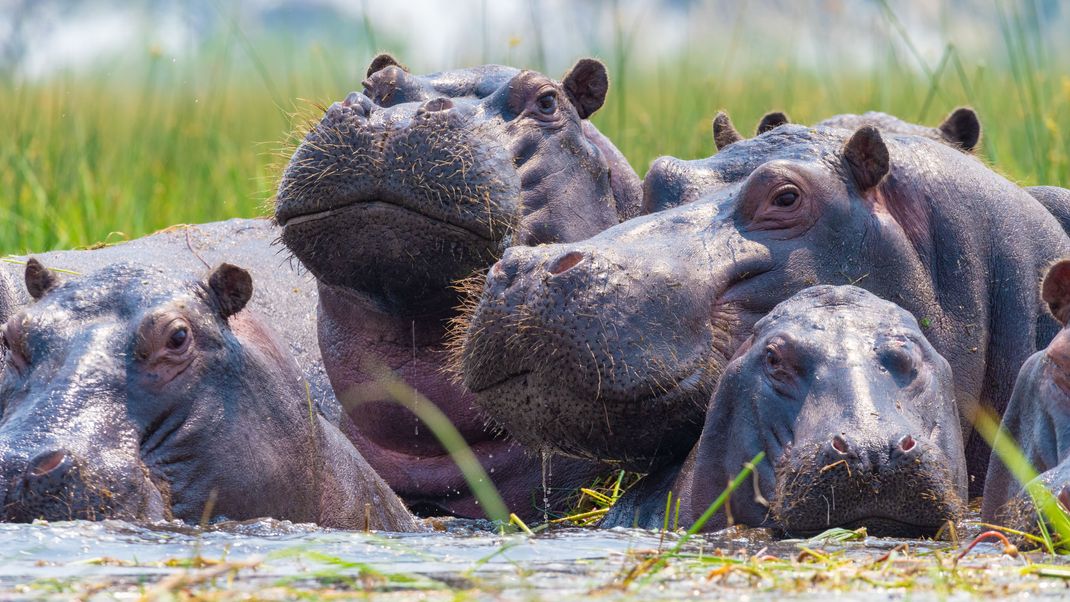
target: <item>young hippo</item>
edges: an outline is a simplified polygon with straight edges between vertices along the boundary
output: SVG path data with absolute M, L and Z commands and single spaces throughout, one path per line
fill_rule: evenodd
M 689 527 L 721 493 L 726 485 L 757 452 L 765 452 L 765 461 L 756 466 L 756 485 L 739 488 L 730 499 L 731 518 L 723 508 L 703 529 L 718 530 L 731 521 L 752 526 L 767 526 L 794 535 L 813 534 L 833 527 L 866 528 L 871 535 L 928 536 L 963 513 L 966 490 L 966 469 L 951 367 L 929 343 L 914 317 L 900 307 L 854 286 L 816 286 L 797 293 L 762 318 L 725 368 L 708 408 L 701 438 L 682 466 L 651 475 L 619 502 L 602 526 L 661 527 L 668 492 L 679 502 L 679 525 Z
M 13 521 L 123 518 L 140 521 L 270 517 L 340 528 L 412 531 L 417 525 L 400 501 L 343 435 L 313 404 L 304 376 L 287 347 L 260 316 L 245 308 L 254 291 L 249 272 L 224 262 L 202 279 L 187 279 L 180 269 L 140 267 L 124 262 L 65 282 L 33 258 L 25 267 L 26 290 L 35 301 L 11 317 L 3 328 L 5 364 L 0 390 L 0 520 Z
M 1070 319 L 1070 259 L 1054 263 L 1045 277 L 1042 286 L 1042 298 L 1063 328 L 1049 344 L 1026 361 L 1018 375 L 1011 398 L 1003 418 L 999 438 L 1009 437 L 1019 446 L 1034 469 L 1040 473 L 1038 480 L 1053 493 L 1064 507 L 1070 509 L 1070 328 L 1066 327 Z M 997 455 L 993 453 L 985 486 L 982 513 L 985 519 L 1030 532 L 1036 528 L 1038 517 L 1029 496 Z
M 579 241 L 639 212 L 640 182 L 619 152 L 587 119 L 603 104 L 609 86 L 605 69 L 597 60 L 581 59 L 560 82 L 537 72 L 493 65 L 416 76 L 386 55 L 373 60 L 362 90 L 331 106 L 293 155 L 279 186 L 274 213 L 286 245 L 319 282 L 319 341 L 331 383 L 348 408 L 356 428 L 348 433 L 368 460 L 410 505 L 423 513 L 483 516 L 461 473 L 429 429 L 384 391 L 383 379 L 398 377 L 442 410 L 462 434 L 511 509 L 527 520 L 543 516 L 543 463 L 487 424 L 466 388 L 443 373 L 448 361 L 446 333 L 461 298 L 455 283 L 488 268 L 507 246 Z M 592 464 L 561 459 L 552 462 L 551 503 L 594 476 Z
M 854 284 L 903 307 L 917 318 L 931 344 L 953 367 L 955 399 L 959 405 L 972 494 L 980 494 L 988 461 L 988 447 L 971 429 L 970 419 L 980 405 L 1001 415 L 1021 364 L 1059 330 L 1038 299 L 1040 276 L 1057 257 L 1070 255 L 1070 240 L 1055 220 L 1035 199 L 972 156 L 923 136 L 886 135 L 870 125 L 854 130 L 783 125 L 758 137 L 733 143 L 711 158 L 693 161 L 665 158 L 655 161 L 644 182 L 648 192 L 670 191 L 665 179 L 709 189 L 699 200 L 625 222 L 582 242 L 510 249 L 490 271 L 461 350 L 466 383 L 489 416 L 530 447 L 611 461 L 641 472 L 682 461 L 699 436 L 711 394 L 737 348 L 771 309 L 800 290 L 819 284 Z

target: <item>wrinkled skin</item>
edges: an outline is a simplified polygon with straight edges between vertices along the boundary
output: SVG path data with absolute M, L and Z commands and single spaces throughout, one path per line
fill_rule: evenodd
M 65 280 L 32 258 L 25 269 L 26 289 L 36 301 L 13 315 L 4 326 L 5 365 L 0 391 L 0 519 L 14 521 L 122 518 L 141 521 L 180 519 L 195 523 L 206 517 L 237 519 L 268 517 L 354 529 L 415 530 L 415 523 L 399 499 L 375 473 L 336 426 L 312 407 L 301 370 L 286 346 L 260 315 L 245 307 L 254 292 L 249 272 L 225 263 L 200 279 L 187 278 L 183 270 L 118 263 L 93 273 Z
M 619 502 L 602 526 L 661 527 L 667 492 L 680 502 L 679 525 L 689 528 L 749 459 L 764 451 L 766 460 L 756 467 L 761 502 L 752 487 L 739 488 L 731 500 L 732 520 L 746 525 L 772 527 L 792 535 L 807 535 L 834 527 L 855 528 L 865 526 L 871 535 L 927 536 L 962 514 L 967 478 L 950 366 L 929 344 L 913 316 L 901 308 L 853 286 L 819 286 L 804 290 L 782 303 L 755 325 L 753 333 L 728 365 L 709 406 L 702 436 L 684 464 L 654 475 Z M 725 527 L 728 519 L 723 510 L 703 527 L 708 531 Z
M 533 447 L 614 461 L 640 472 L 680 461 L 697 439 L 709 397 L 729 360 L 757 321 L 781 301 L 815 284 L 854 284 L 901 305 L 920 321 L 931 344 L 954 368 L 955 397 L 967 422 L 979 404 L 1001 413 L 1009 397 L 1013 377 L 1025 359 L 1054 335 L 1058 326 L 1038 304 L 1037 285 L 1047 264 L 1070 250 L 1070 242 L 1052 216 L 1020 188 L 991 171 L 973 157 L 923 137 L 882 134 L 870 126 L 854 131 L 784 125 L 753 139 L 736 142 L 710 159 L 691 161 L 663 158 L 654 163 L 643 184 L 649 194 L 677 191 L 723 178 L 705 198 L 616 226 L 584 242 L 510 249 L 492 269 L 478 306 L 473 313 L 462 353 L 466 382 L 484 409 L 513 435 Z M 988 459 L 987 448 L 964 422 L 971 493 L 979 493 Z
M 512 510 L 528 520 L 542 516 L 542 462 L 485 424 L 466 389 L 445 375 L 447 329 L 461 299 L 454 282 L 487 269 L 507 246 L 582 240 L 639 212 L 640 182 L 617 150 L 585 119 L 602 105 L 608 84 L 602 64 L 582 59 L 560 83 L 538 73 L 493 65 L 420 76 L 409 73 L 390 57 L 380 56 L 371 64 L 363 92 L 331 106 L 294 154 L 279 186 L 275 218 L 283 229 L 283 242 L 320 282 L 319 339 L 332 385 L 349 409 L 357 428 L 348 433 L 368 460 L 401 496 L 420 513 L 482 516 L 482 512 L 457 468 L 427 427 L 408 410 L 392 402 L 381 384 L 395 376 L 440 408 L 464 436 Z M 591 464 L 562 460 L 553 463 L 551 486 L 563 493 L 591 477 Z
M 1070 508 L 1070 330 L 1066 326 L 1070 317 L 1070 260 L 1061 260 L 1050 269 L 1042 285 L 1043 299 L 1063 328 L 1047 347 L 1030 357 L 1019 373 L 1012 396 L 1002 420 L 1000 438 L 1009 436 L 1016 443 L 1032 466 L 1039 474 L 1037 481 L 1053 493 L 1064 507 Z M 1030 498 L 997 455 L 993 453 L 985 486 L 982 513 L 986 520 L 997 520 L 1008 526 L 1029 532 L 1037 530 L 1037 513 Z

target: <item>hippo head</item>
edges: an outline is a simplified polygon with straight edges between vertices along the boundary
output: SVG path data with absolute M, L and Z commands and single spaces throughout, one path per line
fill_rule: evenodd
M 793 294 L 812 285 L 856 283 L 926 318 L 927 336 L 946 336 L 930 270 L 942 270 L 943 260 L 933 253 L 932 240 L 949 240 L 965 227 L 956 215 L 934 220 L 932 199 L 968 185 L 985 167 L 974 158 L 923 137 L 897 136 L 886 139 L 871 125 L 854 131 L 784 125 L 755 138 L 736 142 L 710 159 L 688 162 L 665 158 L 655 162 L 646 180 L 687 179 L 692 169 L 700 182 L 711 173 L 727 174 L 702 200 L 625 222 L 583 242 L 510 249 L 491 269 L 479 303 L 472 312 L 461 352 L 465 382 L 483 409 L 514 437 L 532 447 L 617 462 L 641 472 L 686 453 L 698 437 L 710 395 L 730 358 L 760 318 Z M 955 166 L 935 173 L 929 165 Z M 946 284 L 950 293 L 961 280 Z
M 683 162 L 670 158 L 662 158 L 654 169 L 644 182 L 642 213 L 647 214 L 688 203 L 700 198 L 713 188 L 732 183 L 744 174 L 750 173 L 748 168 L 740 169 L 738 162 Z M 940 125 L 934 128 L 907 122 L 889 114 L 878 112 L 836 115 L 820 122 L 814 128 L 838 128 L 854 131 L 865 126 L 876 127 L 884 134 L 921 136 L 940 142 L 968 153 L 973 152 L 981 137 L 981 124 L 977 113 L 969 107 L 959 107 L 950 113 Z M 713 138 L 718 151 L 744 139 L 725 112 L 719 112 L 713 121 Z M 763 116 L 756 127 L 756 135 L 760 136 L 781 126 L 791 124 L 790 119 L 784 112 L 772 111 Z
M 1070 260 L 1061 260 L 1051 267 L 1044 279 L 1041 291 L 1043 299 L 1063 328 L 1045 349 L 1039 351 L 1027 360 L 1019 373 L 1009 405 L 1003 419 L 1001 437 L 1012 436 L 1034 468 L 1041 473 L 1036 480 L 1050 491 L 1065 508 L 1070 510 L 1070 330 L 1067 326 L 1070 321 Z M 1031 496 L 1026 491 L 1032 484 L 1022 487 L 997 455 L 993 454 L 984 492 L 983 514 L 986 518 L 1026 532 L 1037 530 L 1038 515 Z
M 603 103 L 609 86 L 605 66 L 593 59 L 581 59 L 560 82 L 536 72 L 492 65 L 448 71 L 424 76 L 413 75 L 389 56 L 381 55 L 369 67 L 363 90 L 333 104 L 296 150 L 280 182 L 274 217 L 283 230 L 282 241 L 322 283 L 357 293 L 386 314 L 406 316 L 431 315 L 452 309 L 458 297 L 451 284 L 493 263 L 506 246 L 581 240 L 639 211 L 639 181 L 619 152 L 587 120 Z
M 683 472 L 689 483 L 692 510 L 703 511 L 748 460 L 764 450 L 767 460 L 757 467 L 760 490 L 769 505 L 761 504 L 748 486 L 732 498 L 731 511 L 735 521 L 754 526 L 770 524 L 793 535 L 810 534 L 834 527 L 865 527 L 874 535 L 929 535 L 961 514 L 966 493 L 966 468 L 950 364 L 930 346 L 912 314 L 854 286 L 817 286 L 802 291 L 776 307 L 757 323 L 728 366 L 711 401 L 702 436 Z
M 0 519 L 11 521 L 120 518 L 146 520 L 179 518 L 195 522 L 209 515 L 245 518 L 269 515 L 315 521 L 300 511 L 309 492 L 290 489 L 307 470 L 302 449 L 287 432 L 310 421 L 298 367 L 266 330 L 241 311 L 253 291 L 247 271 L 224 263 L 202 281 L 178 281 L 160 270 L 121 264 L 61 282 L 56 274 L 31 258 L 26 268 L 26 287 L 36 301 L 11 317 L 3 329 L 5 363 L 0 393 Z M 276 512 L 265 512 L 263 504 L 272 504 Z M 277 499 L 287 500 L 280 511 Z

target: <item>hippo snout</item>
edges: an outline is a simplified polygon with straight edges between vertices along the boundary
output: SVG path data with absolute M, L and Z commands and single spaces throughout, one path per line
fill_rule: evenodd
M 931 535 L 947 522 L 957 520 L 963 512 L 963 502 L 956 489 L 955 477 L 948 467 L 950 462 L 943 451 L 917 434 L 899 432 L 887 437 L 855 438 L 849 433 L 835 433 L 823 443 L 796 446 L 797 453 L 786 453 L 776 470 L 776 493 L 773 511 L 781 528 L 791 534 L 808 534 L 834 527 L 855 528 L 865 526 L 871 535 L 888 536 Z

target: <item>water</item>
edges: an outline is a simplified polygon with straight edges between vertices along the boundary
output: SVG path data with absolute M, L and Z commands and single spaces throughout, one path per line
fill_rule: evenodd
M 168 595 L 179 590 L 224 598 L 255 594 L 264 598 L 286 598 L 311 591 L 320 594 L 371 591 L 387 597 L 433 599 L 664 599 L 745 594 L 759 600 L 826 598 L 832 590 L 843 599 L 901 598 L 906 591 L 912 599 L 968 598 L 967 587 L 981 593 L 1060 597 L 1067 591 L 1065 579 L 1021 574 L 1028 561 L 1000 555 L 1001 547 L 983 543 L 952 573 L 949 568 L 957 549 L 945 543 L 872 538 L 845 543 L 775 541 L 762 530 L 732 530 L 691 540 L 685 547 L 688 556 L 670 560 L 666 567 L 652 573 L 636 573 L 654 550 L 671 548 L 678 536 L 648 531 L 562 529 L 536 536 L 502 535 L 479 521 L 429 520 L 427 532 L 415 534 L 368 534 L 326 530 L 311 526 L 266 520 L 218 525 L 202 533 L 181 524 L 140 526 L 118 521 L 35 524 L 0 524 L 0 599 L 109 599 Z M 827 562 L 800 553 L 803 546 L 828 556 Z M 898 555 L 883 565 L 873 563 L 895 548 Z M 751 559 L 755 574 L 731 565 Z M 936 553 L 941 552 L 945 569 L 936 570 Z M 1029 562 L 1060 562 L 1034 555 Z

